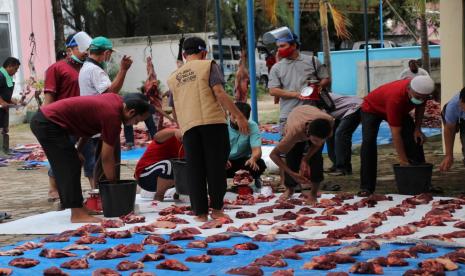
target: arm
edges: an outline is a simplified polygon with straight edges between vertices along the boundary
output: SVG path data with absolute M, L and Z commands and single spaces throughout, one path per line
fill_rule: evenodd
M 89 139 L 88 137 L 81 137 L 78 142 L 77 144 L 77 148 L 78 152 L 82 152 L 83 149 L 85 145 Z
M 331 82 L 331 79 L 329 78 L 324 78 L 320 80 L 320 86 L 323 88 L 329 87 Z
M 247 119 L 244 116 L 239 110 L 224 90 L 222 85 L 221 84 L 217 84 L 212 88 L 215 96 L 218 101 L 224 109 L 230 112 L 231 114 L 235 119 L 239 127 L 240 132 L 244 134 L 248 134 L 249 132 L 249 128 Z
M 43 106 L 45 106 L 54 102 L 55 102 L 55 94 L 53 93 L 44 93 L 45 95 Z
M 180 135 L 180 130 L 178 129 L 172 129 L 168 128 L 157 132 L 154 137 L 154 140 L 159 143 L 162 143 L 166 141 L 172 137 L 176 135 L 176 136 Z
M 132 59 L 124 55 L 121 61 L 120 68 L 115 78 L 108 89 L 107 88 L 107 92 L 118 93 L 121 89 L 124 83 L 125 78 L 128 71 L 132 63 Z
M 110 145 L 105 142 L 102 142 L 102 146 L 101 155 L 102 165 L 104 173 L 108 181 L 112 182 L 116 180 L 115 165 L 116 167 L 114 156 L 114 147 Z
M 282 160 L 280 155 L 283 154 L 277 149 L 279 148 L 275 147 L 270 154 L 270 159 L 281 169 L 290 176 L 297 182 L 302 184 L 303 183 L 308 183 L 309 181 L 306 177 L 299 174 L 291 170 L 283 160 Z
M 424 115 L 425 109 L 425 105 L 420 105 L 422 106 L 417 106 L 415 109 L 415 125 L 414 138 L 416 142 L 420 141 L 420 143 L 422 146 L 425 140 L 426 139 L 424 134 L 422 133 L 421 128 L 422 123 Z
M 394 146 L 398 154 L 398 158 L 401 165 L 408 165 L 409 163 L 405 151 L 403 140 L 401 136 L 401 132 L 402 128 L 400 127 L 392 127 L 391 125 L 391 132 Z
M 455 139 L 455 136 L 456 124 L 451 124 L 445 123 L 444 126 L 444 140 L 445 152 L 445 156 L 443 160 L 440 165 L 440 171 L 448 171 L 452 165 L 453 163 L 453 151 Z
M 276 87 L 268 89 L 270 90 L 270 95 L 282 98 L 286 98 L 290 99 L 294 98 L 296 99 L 300 99 L 300 93 L 298 92 L 293 91 L 289 91 L 279 88 Z

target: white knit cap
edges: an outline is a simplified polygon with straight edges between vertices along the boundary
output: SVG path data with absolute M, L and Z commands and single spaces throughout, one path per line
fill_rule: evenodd
M 427 76 L 416 76 L 411 80 L 410 85 L 411 89 L 415 91 L 416 93 L 424 95 L 428 95 L 432 93 L 434 91 L 435 87 L 434 81 L 433 81 L 431 77 Z

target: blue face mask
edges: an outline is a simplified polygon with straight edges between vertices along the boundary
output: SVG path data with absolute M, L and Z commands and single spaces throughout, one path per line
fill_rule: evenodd
M 74 61 L 78 63 L 83 64 L 83 61 L 78 58 L 74 55 L 71 56 L 71 57 Z
M 413 97 L 409 100 L 415 105 L 420 105 L 424 103 L 424 100 L 418 99 L 414 97 Z

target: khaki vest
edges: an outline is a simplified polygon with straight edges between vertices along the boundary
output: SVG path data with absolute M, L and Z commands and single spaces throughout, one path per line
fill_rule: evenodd
M 226 118 L 226 114 L 217 100 L 212 89 L 209 85 L 210 72 L 213 61 L 205 60 L 194 60 L 188 62 L 172 74 L 168 80 L 168 86 L 172 92 L 178 123 L 183 133 L 194 127 L 202 125 L 227 123 Z

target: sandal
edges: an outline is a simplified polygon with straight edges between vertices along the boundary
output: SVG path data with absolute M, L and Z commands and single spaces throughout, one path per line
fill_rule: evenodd
M 358 192 L 357 195 L 357 196 L 362 197 L 369 197 L 372 193 L 370 191 L 366 190 L 362 190 Z
M 6 219 L 10 219 L 11 218 L 11 214 L 9 214 L 6 212 L 0 212 L 0 222 Z
M 341 186 L 338 184 L 324 184 L 322 188 L 322 190 L 327 191 L 339 191 L 341 190 Z

